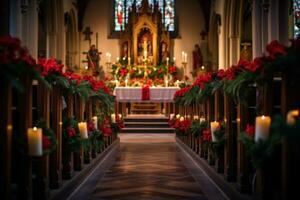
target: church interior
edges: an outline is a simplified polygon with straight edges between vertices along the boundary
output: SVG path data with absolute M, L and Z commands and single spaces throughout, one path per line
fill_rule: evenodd
M 300 172 L 300 0 L 62 0 L 1 0 L 0 5 L 0 91 L 3 95 L 0 101 L 0 200 L 97 200 L 224 200 L 298 200 Z

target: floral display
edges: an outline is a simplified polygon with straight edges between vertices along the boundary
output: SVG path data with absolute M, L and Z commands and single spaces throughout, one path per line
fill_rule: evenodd
M 50 154 L 56 149 L 57 145 L 57 140 L 55 134 L 53 130 L 47 127 L 45 120 L 41 119 L 37 122 L 36 127 L 41 128 L 42 128 L 42 134 L 43 132 L 42 139 L 43 153 L 44 155 L 49 154 Z

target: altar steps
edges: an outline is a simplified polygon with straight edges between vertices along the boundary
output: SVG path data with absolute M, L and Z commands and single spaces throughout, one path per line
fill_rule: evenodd
M 152 118 L 151 115 L 142 115 L 140 116 L 138 115 L 126 117 L 124 119 L 124 123 L 125 127 L 122 129 L 122 133 L 170 133 L 174 133 L 174 129 L 169 127 L 168 120 L 168 118 L 163 116 L 159 117 L 156 117 L 158 116 L 154 114 Z
M 134 114 L 156 114 L 160 113 L 160 105 L 159 103 L 143 102 L 135 102 L 137 103 L 132 103 L 131 108 L 131 113 Z

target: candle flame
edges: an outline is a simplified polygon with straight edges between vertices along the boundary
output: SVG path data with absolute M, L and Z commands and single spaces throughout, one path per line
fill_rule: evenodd
M 264 120 L 265 118 L 265 116 L 263 114 L 261 118 Z
M 34 127 L 33 130 L 36 131 L 37 131 L 37 127 Z

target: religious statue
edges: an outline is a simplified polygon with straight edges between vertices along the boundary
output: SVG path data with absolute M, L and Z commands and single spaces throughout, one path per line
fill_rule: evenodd
M 98 51 L 98 50 L 95 45 L 91 45 L 91 46 L 87 54 L 88 66 L 89 69 L 92 69 L 94 77 L 95 76 L 99 76 L 99 74 L 101 74 L 103 70 L 101 69 L 100 68 L 100 63 L 99 65 L 100 60 L 100 56 L 102 53 Z
M 161 45 L 161 49 L 160 56 L 161 62 L 166 61 L 167 57 L 169 57 L 169 53 L 168 46 L 166 42 L 162 42 Z
M 200 48 L 200 47 L 197 43 L 194 48 L 193 55 L 193 70 L 198 70 L 200 67 L 201 69 L 201 67 L 203 63 L 203 59 L 202 54 Z
M 244 42 L 246 43 L 242 43 L 241 46 L 243 47 L 240 54 L 240 59 L 245 60 L 251 61 L 252 57 L 252 52 L 251 43 L 250 43 Z

